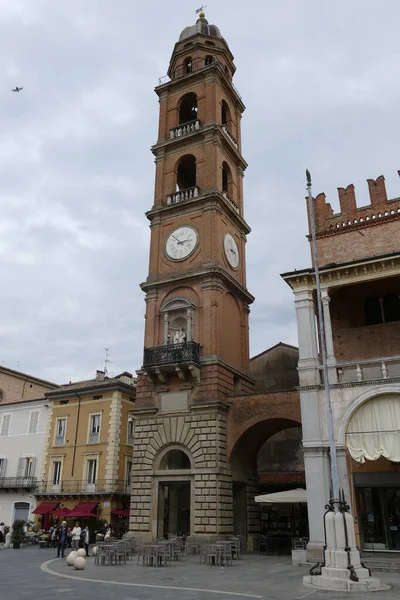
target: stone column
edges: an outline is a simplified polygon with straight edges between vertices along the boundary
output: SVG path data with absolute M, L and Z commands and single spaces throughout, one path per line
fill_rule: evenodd
M 333 337 L 330 313 L 330 298 L 328 288 L 321 288 L 321 296 L 323 311 L 323 316 L 325 333 L 327 360 L 329 378 L 329 382 L 333 384 L 338 382 L 337 378 L 336 361 L 334 353 Z
M 192 341 L 193 337 L 192 326 L 193 328 L 193 312 L 191 308 L 187 308 L 187 324 L 186 341 L 188 342 Z
M 306 479 L 307 495 L 307 506 L 309 526 L 309 534 L 310 540 L 307 547 L 307 556 L 309 561 L 314 562 L 321 561 L 323 557 L 323 547 L 325 543 L 323 516 L 325 512 L 325 507 L 330 498 L 330 466 L 329 461 L 328 448 L 319 446 L 320 447 L 304 447 L 304 458 Z
M 337 460 L 339 472 L 339 481 L 340 487 L 344 492 L 345 498 L 350 507 L 350 509 L 354 516 L 352 504 L 352 499 L 350 493 L 350 488 L 349 475 L 347 465 L 347 452 L 346 447 L 337 447 Z
M 169 324 L 170 321 L 168 312 L 165 312 L 164 315 L 164 327 L 163 342 L 165 346 L 168 342 Z
M 319 372 L 319 364 L 317 347 L 316 326 L 312 290 L 303 290 L 295 291 L 295 301 L 297 320 L 299 347 L 299 360 L 298 367 L 299 371 L 300 385 L 314 385 L 320 383 Z

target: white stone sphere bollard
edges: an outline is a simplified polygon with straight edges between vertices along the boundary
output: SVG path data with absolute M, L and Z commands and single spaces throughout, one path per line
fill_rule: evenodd
M 73 566 L 74 564 L 74 562 L 77 557 L 78 556 L 76 551 L 71 551 L 68 555 L 66 559 L 66 561 L 69 566 Z
M 86 556 L 86 552 L 85 549 L 81 548 L 79 550 L 78 548 L 77 555 L 79 557 L 84 557 Z
M 81 570 L 85 569 L 86 565 L 86 561 L 84 557 L 82 556 L 77 556 L 79 557 L 75 558 L 73 565 L 76 570 Z
M 91 552 L 92 552 L 92 556 L 96 556 L 97 554 L 97 546 L 93 546 Z

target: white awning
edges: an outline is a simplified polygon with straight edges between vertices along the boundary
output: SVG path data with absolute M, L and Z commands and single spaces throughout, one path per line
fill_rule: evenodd
M 260 503 L 265 503 L 269 504 L 282 503 L 290 504 L 297 503 L 307 503 L 307 494 L 306 490 L 302 489 L 294 489 L 287 491 L 267 494 L 261 495 L 255 497 L 255 502 Z
M 356 411 L 350 420 L 346 436 L 346 444 L 352 458 L 356 461 L 363 463 L 367 460 L 373 461 L 382 456 L 394 462 L 400 462 L 400 395 L 385 395 L 369 400 Z

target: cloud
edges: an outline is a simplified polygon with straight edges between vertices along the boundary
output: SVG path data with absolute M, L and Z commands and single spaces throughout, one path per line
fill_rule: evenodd
M 152 89 L 167 70 L 170 54 L 182 28 L 195 21 L 194 12 L 177 0 L 147 2 L 93 0 L 61 2 L 46 0 L 0 0 L 0 68 L 2 72 L 0 132 L 0 267 L 2 275 L 0 338 L 0 362 L 59 382 L 91 376 L 100 366 L 105 347 L 109 347 L 113 372 L 141 367 L 145 304 L 138 284 L 147 277 L 149 229 L 144 213 L 153 205 L 154 163 L 149 148 L 156 140 L 158 121 L 158 100 Z M 306 4 L 286 0 L 273 4 L 255 0 L 247 4 L 217 0 L 207 10 L 207 18 L 219 26 L 236 58 L 235 82 L 247 106 L 242 122 L 243 153 L 249 164 L 244 183 L 246 218 L 252 228 L 247 245 L 247 287 L 256 297 L 250 316 L 252 354 L 281 341 L 296 344 L 296 321 L 292 294 L 279 273 L 310 265 L 305 204 L 305 168 L 312 170 L 315 194 L 323 190 L 334 207 L 338 208 L 336 188 L 354 182 L 360 206 L 368 202 L 366 179 L 385 174 L 389 196 L 399 196 L 398 170 L 400 78 L 398 31 L 400 7 L 396 0 L 385 0 L 385 10 L 373 0 L 339 0 L 333 4 L 310 0 Z M 23 94 L 9 92 L 14 85 L 24 85 Z

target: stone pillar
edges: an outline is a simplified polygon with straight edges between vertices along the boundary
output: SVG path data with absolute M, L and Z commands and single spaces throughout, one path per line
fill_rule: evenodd
M 187 308 L 187 324 L 186 341 L 188 342 L 192 341 L 193 337 L 193 333 L 192 329 L 193 325 L 193 312 L 191 308 Z
M 170 313 L 166 312 L 164 314 L 164 327 L 163 342 L 165 346 L 168 342 L 169 326 L 170 319 L 169 318 L 169 314 Z
M 295 301 L 297 320 L 299 347 L 299 360 L 298 367 L 299 371 L 300 385 L 314 385 L 320 383 L 319 372 L 319 364 L 317 347 L 316 328 L 315 315 L 312 290 L 305 290 L 295 291 Z
M 329 380 L 330 384 L 334 384 L 338 382 L 337 376 L 336 363 L 334 352 L 333 338 L 329 303 L 330 305 L 330 297 L 328 292 L 328 288 L 321 288 L 321 296 L 325 334 L 327 358 L 328 372 Z
M 325 507 L 330 498 L 330 465 L 329 461 L 328 448 L 319 446 L 317 447 L 304 447 L 304 458 L 306 479 L 307 495 L 307 506 L 309 526 L 309 534 L 310 540 L 307 547 L 307 556 L 309 561 L 314 562 L 322 561 L 323 555 L 323 547 L 325 543 L 323 516 L 325 512 Z

